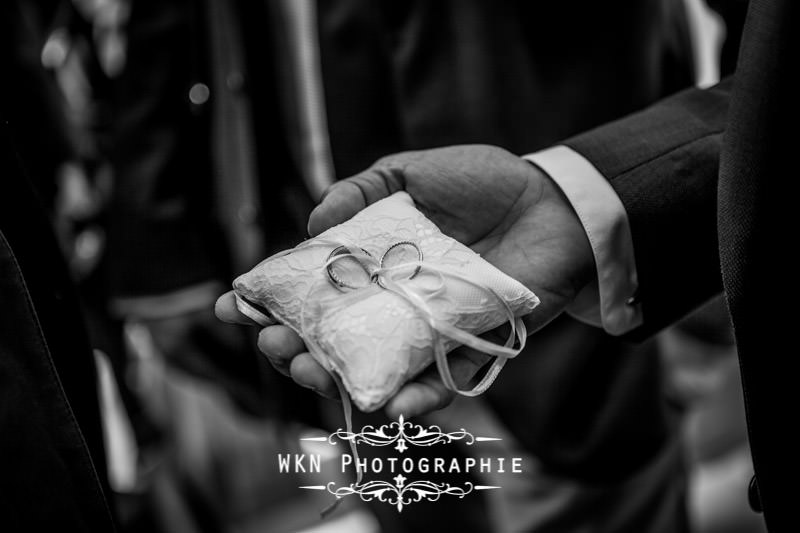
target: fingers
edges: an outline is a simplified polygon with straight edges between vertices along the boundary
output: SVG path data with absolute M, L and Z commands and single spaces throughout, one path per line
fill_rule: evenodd
M 388 416 L 392 418 L 397 418 L 401 415 L 407 418 L 413 417 L 446 407 L 455 398 L 455 393 L 447 389 L 437 375 L 427 372 L 416 381 L 406 384 L 387 404 L 385 410 Z
M 257 344 L 260 351 L 268 358 L 271 363 L 278 371 L 287 376 L 290 376 L 290 365 L 293 358 L 306 350 L 305 346 L 300 337 L 292 330 L 286 326 L 278 325 L 265 327 L 259 334 Z
M 308 353 L 305 352 L 298 355 L 291 360 L 290 369 L 290 373 L 295 382 L 302 386 L 313 390 L 324 397 L 331 399 L 338 399 L 338 393 L 337 388 L 330 374 Z
M 334 399 L 338 398 L 335 384 L 326 370 L 316 362 L 308 352 L 301 338 L 290 328 L 281 325 L 267 326 L 259 333 L 257 345 L 259 349 L 279 372 L 294 379 L 299 385 L 312 389 L 323 396 Z M 219 319 L 225 322 L 252 325 L 256 324 L 238 311 L 232 291 L 221 296 L 217 301 L 215 307 L 215 313 Z
M 309 236 L 315 236 L 329 228 L 341 223 L 347 220 L 366 207 L 366 201 L 360 189 L 353 183 L 349 181 L 342 181 L 329 188 L 321 202 L 312 212 L 309 218 L 308 229 Z
M 281 373 L 292 378 L 297 384 L 313 390 L 323 396 L 334 399 L 338 398 L 336 386 L 328 372 L 320 365 L 314 359 L 307 351 L 302 339 L 292 330 L 286 326 L 276 325 L 264 328 L 260 333 L 258 339 L 258 348 L 268 359 L 273 366 Z
M 402 162 L 404 155 L 400 154 L 380 161 L 367 170 L 350 178 L 339 182 L 330 187 L 324 195 L 321 202 L 312 212 L 309 219 L 308 230 L 310 236 L 315 236 L 324 231 L 351 218 L 367 206 L 377 201 L 405 188 L 405 182 Z
M 386 413 L 393 418 L 397 418 L 401 413 L 405 417 L 413 417 L 446 407 L 455 398 L 456 392 L 447 389 L 439 376 L 437 367 L 433 365 L 414 381 L 405 385 L 386 405 Z M 467 388 L 470 382 L 485 364 L 489 361 L 490 357 L 473 350 L 462 348 L 451 353 L 448 357 L 451 373 L 456 384 L 462 389 Z
M 224 322 L 229 323 L 249 325 L 257 325 L 254 321 L 248 318 L 237 309 L 235 297 L 233 291 L 229 291 L 218 298 L 215 305 L 215 313 L 218 319 Z

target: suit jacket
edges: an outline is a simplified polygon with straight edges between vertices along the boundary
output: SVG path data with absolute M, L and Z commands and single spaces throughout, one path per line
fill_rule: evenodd
M 757 487 L 751 495 L 763 510 L 770 531 L 796 531 L 798 521 L 793 512 L 795 490 L 790 490 L 800 475 L 797 459 L 800 442 L 796 432 L 784 431 L 798 405 L 795 374 L 789 368 L 789 352 L 793 352 L 797 297 L 796 268 L 789 262 L 787 252 L 796 238 L 797 222 L 791 218 L 798 189 L 794 176 L 796 128 L 800 120 L 800 107 L 791 66 L 798 61 L 800 6 L 790 0 L 751 1 L 735 76 L 706 91 L 690 90 L 631 117 L 569 140 L 567 144 L 588 158 L 607 177 L 628 211 L 640 284 L 638 297 L 643 305 L 644 323 L 633 335 L 646 336 L 673 321 L 724 287 L 738 348 Z
M 106 498 L 107 481 L 96 389 L 94 362 L 75 294 L 46 215 L 22 171 L 16 154 L 11 147 L 8 128 L 4 122 L 0 139 L 0 339 L 0 519 L 3 531 L 27 531 L 57 527 L 63 530 L 94 532 L 115 530 Z
M 114 525 L 106 497 L 108 486 L 96 389 L 94 361 L 74 289 L 45 212 L 31 182 L 47 197 L 52 190 L 53 180 L 48 174 L 70 152 L 63 128 L 65 118 L 59 115 L 56 89 L 38 61 L 41 43 L 25 24 L 31 20 L 30 5 L 19 0 L 0 3 L 0 70 L 7 80 L 0 85 L 0 530 L 13 532 L 58 528 L 67 531 L 114 531 Z
M 42 43 L 31 25 L 33 12 L 53 7 L 49 1 L 35 7 L 17 0 L 0 3 L 0 69 L 6 81 L 0 85 L 0 525 L 3 531 L 61 530 L 70 531 L 114 531 L 114 525 L 106 497 L 108 486 L 96 387 L 94 361 L 74 290 L 43 206 L 54 189 L 53 170 L 71 151 L 56 87 L 38 61 Z

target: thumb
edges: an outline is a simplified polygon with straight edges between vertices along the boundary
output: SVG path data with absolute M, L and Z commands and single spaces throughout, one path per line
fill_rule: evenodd
M 349 181 L 341 181 L 331 186 L 325 193 L 320 203 L 310 214 L 307 231 L 311 237 L 315 236 L 330 228 L 347 220 L 366 207 L 366 201 L 359 188 Z
M 324 194 L 320 204 L 312 211 L 307 228 L 309 235 L 313 237 L 326 230 L 349 219 L 369 205 L 389 196 L 394 193 L 405 189 L 405 179 L 400 160 L 402 154 L 391 159 L 381 160 L 365 171 L 352 177 L 333 184 Z

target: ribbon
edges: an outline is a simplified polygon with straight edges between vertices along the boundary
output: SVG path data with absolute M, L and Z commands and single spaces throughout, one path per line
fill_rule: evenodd
M 492 288 L 476 282 L 460 274 L 423 260 L 410 261 L 394 266 L 386 266 L 358 246 L 329 239 L 315 239 L 300 244 L 293 249 L 278 253 L 265 261 L 273 260 L 308 247 L 324 246 L 334 250 L 344 247 L 347 253 L 331 255 L 322 267 L 326 279 L 321 282 L 337 283 L 329 274 L 331 266 L 348 258 L 355 259 L 369 276 L 369 284 L 375 284 L 403 298 L 424 318 L 434 335 L 434 356 L 438 371 L 445 386 L 458 394 L 471 397 L 484 393 L 492 384 L 507 361 L 517 356 L 524 348 L 527 334 L 525 325 L 521 318 L 516 317 L 506 301 Z M 443 289 L 445 278 L 455 279 L 473 286 L 489 294 L 501 303 L 511 330 L 504 344 L 497 344 L 462 330 L 439 319 L 427 301 Z M 491 365 L 478 383 L 471 389 L 461 390 L 455 382 L 448 363 L 445 342 L 446 337 L 495 358 Z M 341 380 L 334 370 L 326 354 L 312 337 L 313 326 L 307 312 L 311 298 L 307 297 L 301 309 L 299 333 L 314 359 L 331 374 L 342 400 L 347 431 L 352 433 L 352 409 L 348 395 Z M 273 318 L 265 315 L 263 310 L 237 295 L 237 306 L 244 314 L 263 326 L 276 323 Z M 403 282 L 414 277 L 421 271 L 437 276 L 440 281 L 438 289 L 425 293 Z M 338 507 L 339 499 L 322 511 L 323 518 Z M 356 465 L 359 457 L 355 443 L 351 441 L 350 448 Z M 356 485 L 362 481 L 363 473 L 357 468 Z M 365 287 L 350 288 L 337 285 L 343 291 L 358 290 Z M 419 251 L 417 244 L 404 241 L 413 246 Z M 395 242 L 387 251 L 400 244 Z

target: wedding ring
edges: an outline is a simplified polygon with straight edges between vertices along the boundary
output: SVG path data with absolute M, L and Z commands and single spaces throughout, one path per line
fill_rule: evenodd
M 422 262 L 423 258 L 423 254 L 419 246 L 415 243 L 411 241 L 401 241 L 391 245 L 384 253 L 381 258 L 379 263 L 381 268 L 384 268 L 387 257 L 393 249 L 403 246 L 411 247 L 415 249 L 417 254 L 417 262 Z M 408 279 L 412 279 L 421 271 L 421 265 L 417 265 L 413 272 Z M 400 263 L 394 266 L 402 265 L 404 263 Z
M 355 257 L 351 257 L 366 274 L 366 281 L 362 284 L 356 284 L 347 281 L 337 274 L 333 268 L 336 263 L 331 263 L 327 265 L 326 270 L 329 279 L 333 284 L 341 289 L 358 289 L 368 285 L 371 282 L 372 274 L 368 268 L 360 261 Z M 345 246 L 338 246 L 328 256 L 326 263 L 338 255 L 346 255 L 351 253 L 349 249 Z M 373 257 L 366 249 L 360 248 L 368 257 Z

